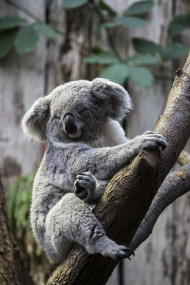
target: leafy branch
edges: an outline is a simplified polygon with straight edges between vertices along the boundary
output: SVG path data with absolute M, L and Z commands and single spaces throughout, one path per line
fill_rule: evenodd
M 188 53 L 189 49 L 186 45 L 176 42 L 165 47 L 162 46 L 152 41 L 142 38 L 133 38 L 132 43 L 133 47 L 136 52 L 133 56 L 127 56 L 123 61 L 113 45 L 113 43 L 109 45 L 112 52 L 106 51 L 96 47 L 92 48 L 91 55 L 85 59 L 85 62 L 92 64 L 98 64 L 104 67 L 98 76 L 107 78 L 121 84 L 128 78 L 137 85 L 141 87 L 147 87 L 153 83 L 153 75 L 150 69 L 151 67 L 161 65 L 168 60 L 172 60 Z M 101 23 L 96 31 L 99 32 L 103 29 L 107 30 L 109 40 L 110 29 L 112 31 L 111 35 L 114 39 L 114 28 L 120 26 L 126 29 L 133 27 L 133 28 L 137 28 L 148 25 L 150 22 L 144 19 L 154 6 L 154 2 L 149 0 L 136 2 L 127 8 L 123 13 L 122 17 L 118 17 L 116 11 L 114 11 L 106 4 L 101 0 L 99 3 L 99 7 L 96 6 Z M 190 27 L 190 14 L 182 14 L 172 19 L 172 20 L 169 24 L 167 31 L 168 31 L 169 42 L 171 42 L 173 37 L 184 31 L 186 29 Z M 107 12 L 108 21 L 105 21 L 104 11 Z
M 161 65 L 168 60 L 172 60 L 188 53 L 189 49 L 186 45 L 176 42 L 164 47 L 152 41 L 142 38 L 133 38 L 132 43 L 133 47 L 136 52 L 133 56 L 128 56 L 123 60 L 118 51 L 114 38 L 115 27 L 123 27 L 125 30 L 129 28 L 138 28 L 149 25 L 149 21 L 144 19 L 152 9 L 154 5 L 154 1 L 150 0 L 147 0 L 136 2 L 129 6 L 123 13 L 121 17 L 118 16 L 116 11 L 115 11 L 107 4 L 103 0 L 99 0 L 98 3 L 92 0 L 93 7 L 100 20 L 100 24 L 95 32 L 98 33 L 105 29 L 107 36 L 109 47 L 112 52 L 104 50 L 99 47 L 93 47 L 90 55 L 85 60 L 86 63 L 91 64 L 98 64 L 102 66 L 102 70 L 98 76 L 110 79 L 122 85 L 128 77 L 132 82 L 140 87 L 149 87 L 153 82 L 154 76 L 150 69 L 151 67 Z M 167 31 L 168 31 L 169 42 L 171 42 L 173 37 L 179 34 L 190 27 L 190 13 L 179 15 L 173 18 L 169 24 Z M 63 6 L 67 9 L 77 8 L 89 2 L 86 0 L 76 1 L 62 0 Z
M 142 88 L 150 86 L 153 82 L 154 78 L 152 71 L 154 67 L 164 64 L 166 61 L 178 58 L 188 53 L 189 48 L 185 45 L 176 41 L 172 43 L 173 39 L 182 32 L 190 27 L 190 13 L 178 15 L 172 19 L 167 28 L 169 45 L 163 47 L 159 44 L 144 38 L 132 38 L 131 43 L 133 47 L 134 54 L 123 59 L 119 51 L 118 44 L 114 40 L 114 36 L 117 31 L 117 27 L 122 27 L 125 31 L 130 28 L 140 28 L 149 24 L 148 15 L 154 6 L 154 1 L 150 0 L 145 0 L 133 3 L 119 16 L 116 11 L 102 0 L 96 2 L 92 0 L 62 0 L 62 4 L 65 9 L 76 9 L 85 5 L 91 5 L 99 18 L 100 24 L 94 32 L 98 34 L 103 30 L 107 33 L 108 45 L 109 51 L 96 46 L 89 47 L 89 56 L 85 59 L 85 63 L 93 65 L 98 64 L 101 68 L 101 72 L 98 76 L 110 79 L 118 83 L 123 84 L 128 78 L 135 84 Z M 5 56 L 14 48 L 19 55 L 33 51 L 37 46 L 40 34 L 55 41 L 58 34 L 64 36 L 63 32 L 53 28 L 49 25 L 40 21 L 35 15 L 10 0 L 6 0 L 6 3 L 10 4 L 21 10 L 36 21 L 29 25 L 25 19 L 18 17 L 13 17 L 7 16 L 0 19 L 0 38 L 1 42 L 0 49 L 0 58 Z M 71 39 L 71 41 L 76 41 L 76 39 Z
M 35 49 L 39 39 L 39 33 L 51 39 L 56 39 L 57 35 L 56 33 L 48 24 L 36 22 L 29 25 L 26 20 L 22 18 L 16 16 L 12 17 L 7 16 L 0 19 L 0 38 L 1 42 L 0 49 L 0 57 L 3 57 L 7 55 L 14 46 L 17 53 L 22 54 L 30 52 Z

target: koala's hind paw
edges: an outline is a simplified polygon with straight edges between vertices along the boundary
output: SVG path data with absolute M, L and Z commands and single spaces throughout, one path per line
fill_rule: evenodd
M 85 172 L 83 173 L 77 174 L 76 177 L 74 184 L 75 188 L 75 193 L 79 198 L 83 200 L 88 201 L 89 197 L 90 199 L 91 197 L 95 191 L 96 187 L 96 181 L 94 176 L 89 172 Z
M 113 250 L 113 258 L 115 259 L 122 258 L 120 259 L 129 258 L 127 259 L 131 260 L 129 256 L 129 255 L 133 255 L 133 256 L 135 255 L 133 250 L 128 247 L 120 245 L 119 246 L 119 251 L 118 249 L 115 253 Z
M 108 238 L 104 237 L 103 243 L 99 246 L 99 253 L 100 253 L 105 256 L 108 256 L 114 259 L 120 259 L 129 258 L 129 255 L 134 255 L 134 251 L 128 247 L 123 245 L 119 245 L 112 240 L 111 240 Z

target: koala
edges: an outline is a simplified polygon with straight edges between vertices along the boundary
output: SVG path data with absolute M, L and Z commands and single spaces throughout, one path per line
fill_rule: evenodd
M 69 82 L 54 89 L 51 94 L 38 99 L 24 116 L 22 123 L 24 134 L 29 138 L 39 141 L 48 140 L 48 146 L 34 180 L 32 194 L 31 217 L 31 223 L 34 234 L 38 242 L 50 258 L 56 263 L 64 262 L 75 242 L 83 246 L 89 254 L 98 253 L 115 259 L 127 257 L 128 253 L 133 251 L 123 245 L 119 245 L 107 236 L 101 224 L 92 212 L 93 208 L 102 194 L 106 186 L 115 173 L 125 166 L 138 154 L 141 149 L 146 148 L 153 150 L 166 147 L 166 140 L 160 135 L 149 131 L 128 141 L 120 123 L 132 107 L 131 100 L 127 91 L 122 86 L 105 79 L 97 78 L 92 81 L 81 80 Z

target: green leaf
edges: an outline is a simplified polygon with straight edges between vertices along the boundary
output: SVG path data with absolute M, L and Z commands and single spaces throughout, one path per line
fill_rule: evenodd
M 89 57 L 85 58 L 85 62 L 93 64 L 93 63 L 106 64 L 110 64 L 118 62 L 119 60 L 113 53 L 107 52 L 103 52 L 103 51 L 101 52 L 96 54 L 96 53 L 91 54 Z
M 175 43 L 171 45 L 166 48 L 162 51 L 162 55 L 166 60 L 178 58 L 186 54 L 188 54 L 189 50 L 189 46 L 188 48 L 186 45 L 179 43 Z
M 183 15 L 179 15 L 173 18 L 168 27 L 168 33 L 171 37 L 175 36 L 180 33 L 184 30 L 188 28 L 190 28 L 190 14 L 181 14 Z
M 130 66 L 129 69 L 129 77 L 134 83 L 140 87 L 145 88 L 149 86 L 153 83 L 153 76 L 151 72 L 147 69 L 142 67 Z
M 140 2 L 136 2 L 131 5 L 124 13 L 124 15 L 139 15 L 147 13 L 153 8 L 154 2 L 155 1 L 138 1 Z
M 37 33 L 32 26 L 32 25 L 28 26 L 27 26 L 20 29 L 16 38 L 15 45 L 16 51 L 20 54 L 26 53 L 31 51 L 34 50 L 38 42 L 38 40 L 39 38 Z
M 43 23 L 39 23 L 37 22 L 32 25 L 35 29 L 38 32 L 42 34 L 48 38 L 55 39 L 57 38 L 57 33 L 48 25 Z
M 122 84 L 127 77 L 128 77 L 129 73 L 129 69 L 127 65 L 119 63 L 112 65 L 107 68 L 103 70 L 102 71 L 99 75 L 102 78 L 106 78 L 111 80 L 117 83 Z
M 0 58 L 6 56 L 11 49 L 13 47 L 16 36 L 17 36 L 18 30 L 17 28 L 8 30 L 0 31 Z
M 99 5 L 100 9 L 108 12 L 109 16 L 114 17 L 117 15 L 116 11 L 115 11 L 106 3 L 102 0 L 99 0 Z
M 122 26 L 126 28 L 128 28 L 133 27 L 131 28 L 141 27 L 145 26 L 149 24 L 149 21 L 145 20 L 135 17 L 123 17 L 119 18 L 115 18 L 114 21 L 110 22 L 106 22 L 98 26 L 98 30 L 100 30 L 104 28 L 112 28 L 118 26 Z
M 105 28 L 112 28 L 118 26 L 122 25 L 121 24 L 117 22 L 113 21 L 111 22 L 106 22 L 98 26 L 97 31 L 98 31 Z
M 148 23 L 149 25 L 149 21 L 145 20 L 135 17 L 120 17 L 122 18 L 118 18 L 114 21 L 116 21 L 116 23 L 118 23 L 122 26 L 127 28 L 130 27 L 142 27 L 147 25 Z
M 126 59 L 127 64 L 131 64 L 130 63 L 137 65 L 157 65 L 162 63 L 162 61 L 158 58 L 150 54 L 142 54 L 138 53 L 140 54 L 135 54 L 134 56 L 128 57 Z
M 71 9 L 76 8 L 85 4 L 89 1 L 87 0 L 62 0 L 62 4 L 64 8 Z
M 161 52 L 162 48 L 161 45 L 158 44 L 148 40 L 141 38 L 133 38 L 132 43 L 136 51 L 142 53 L 151 53 L 153 54 L 157 52 Z
M 18 27 L 23 24 L 27 22 L 23 19 L 15 16 L 13 17 L 8 16 L 6 17 L 0 18 L 0 30 L 10 29 L 13 28 Z

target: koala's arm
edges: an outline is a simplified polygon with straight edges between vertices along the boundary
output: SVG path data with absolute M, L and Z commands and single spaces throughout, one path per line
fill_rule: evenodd
M 148 131 L 143 134 L 133 139 L 128 141 L 124 144 L 112 147 L 94 148 L 90 148 L 83 151 L 76 156 L 75 154 L 70 160 L 69 165 L 70 171 L 74 173 L 79 173 L 87 171 L 91 172 L 98 180 L 108 180 L 119 170 L 132 160 L 139 152 L 142 148 L 146 148 L 154 150 L 160 147 L 163 149 L 166 147 L 166 142 L 162 136 L 158 134 L 155 134 Z

